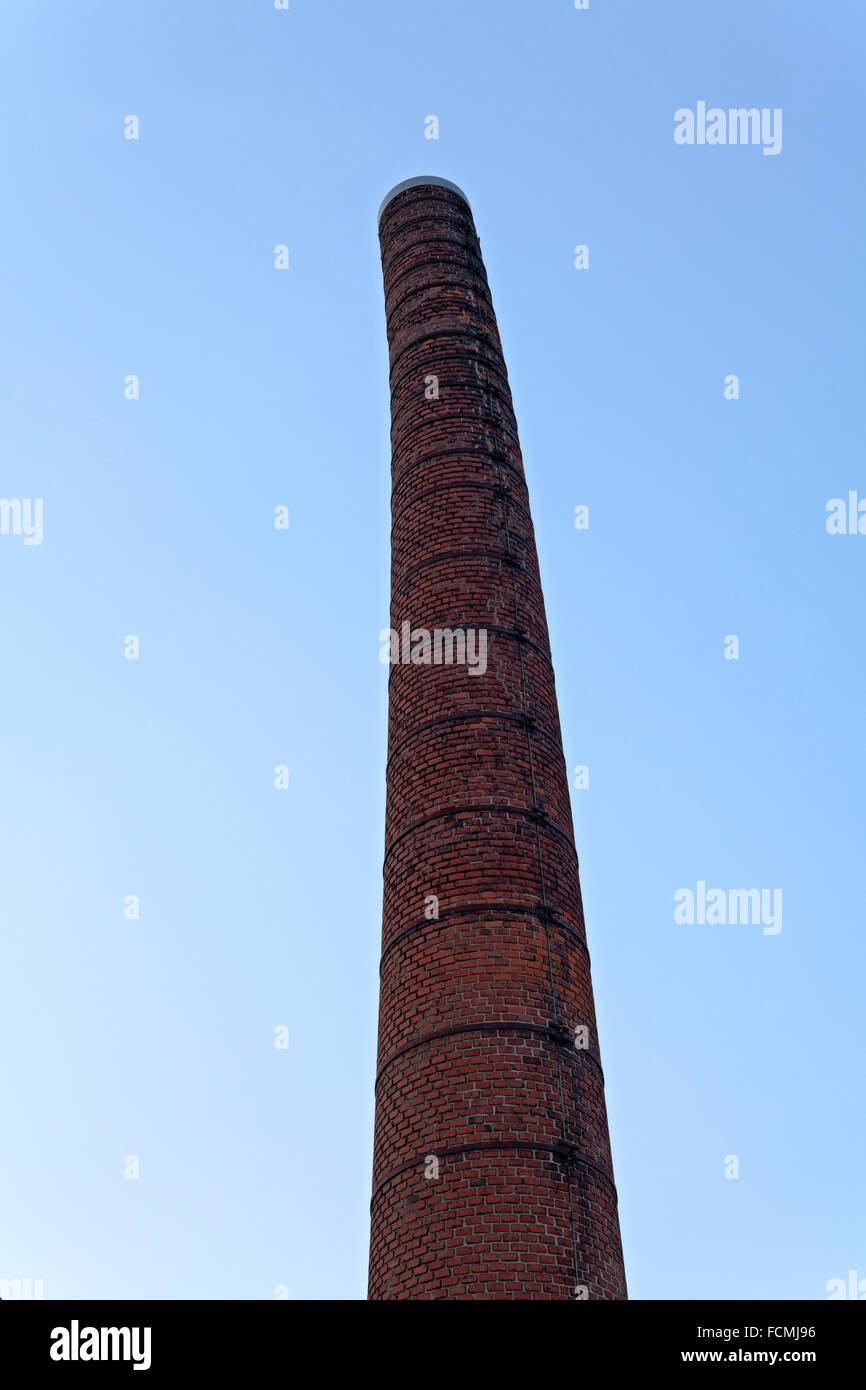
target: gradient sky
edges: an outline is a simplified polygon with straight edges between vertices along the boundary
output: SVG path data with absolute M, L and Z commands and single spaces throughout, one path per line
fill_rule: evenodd
M 287 13 L 268 0 L 80 0 L 4 7 L 0 111 L 7 208 L 0 239 L 5 315 L 0 378 L 0 495 L 45 500 L 42 545 L 1 534 L 0 934 L 0 1277 L 43 1278 L 46 1297 L 297 1298 L 363 1299 L 366 1286 L 383 843 L 386 685 L 377 636 L 389 619 L 388 362 L 375 212 L 396 181 L 427 172 L 457 181 L 471 201 L 498 313 L 529 479 L 569 768 L 589 766 L 590 789 L 572 791 L 627 1268 L 633 1298 L 825 1298 L 828 1279 L 866 1276 L 864 945 L 864 536 L 828 536 L 826 502 L 866 488 L 862 443 L 864 9 L 858 0 L 729 0 L 722 8 L 683 0 L 596 0 L 582 13 L 568 0 L 293 0 Z M 707 104 L 783 109 L 783 151 L 674 144 L 674 110 Z M 673 893 L 697 885 L 783 889 L 783 930 L 675 924 Z M 573 268 L 575 245 L 590 247 L 590 269 Z M 573 527 L 577 504 L 590 506 L 590 530 Z M 140 920 L 124 918 L 126 895 L 140 896 Z M 290 270 L 273 268 L 277 244 L 289 246 Z M 277 505 L 291 508 L 287 533 L 272 525 Z M 127 115 L 139 116 L 140 140 L 123 138 Z M 127 375 L 140 377 L 140 400 L 124 399 Z M 740 400 L 724 399 L 729 373 L 740 376 Z M 727 635 L 739 636 L 740 660 L 724 659 Z M 724 1179 L 726 1155 L 739 1157 L 740 1179 Z M 141 658 L 124 660 L 124 638 L 135 634 Z M 288 791 L 273 788 L 279 764 L 291 769 Z

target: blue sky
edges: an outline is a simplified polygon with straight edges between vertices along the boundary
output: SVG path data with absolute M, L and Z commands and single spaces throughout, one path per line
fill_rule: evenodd
M 46 1297 L 297 1298 L 365 1297 L 383 841 L 386 684 L 377 635 L 388 619 L 389 466 L 387 356 L 375 211 L 396 181 L 427 172 L 455 180 L 471 199 L 503 336 L 530 486 L 569 766 L 588 765 L 590 788 L 572 791 L 630 1291 L 634 1298 L 824 1298 L 828 1279 L 866 1276 L 863 976 L 864 826 L 863 606 L 866 536 L 828 536 L 826 502 L 866 486 L 862 455 L 862 5 L 761 0 L 628 2 L 449 0 L 296 0 L 282 13 L 268 0 L 152 0 L 145 6 L 82 1 L 74 6 L 14 5 L 3 14 L 0 131 L 11 214 L 0 232 L 6 325 L 0 374 L 0 495 L 44 501 L 43 543 L 1 534 L 0 1079 L 0 1277 L 43 1278 Z M 673 112 L 698 103 L 783 110 L 783 150 L 676 145 Z M 782 888 L 784 929 L 676 924 L 673 893 L 697 885 Z M 573 528 L 576 505 L 590 507 L 589 530 Z M 574 269 L 575 245 L 589 246 L 589 270 Z M 279 504 L 291 508 L 288 532 L 272 525 Z M 123 138 L 127 115 L 139 116 L 140 139 Z M 275 766 L 289 767 L 289 790 L 274 789 Z M 124 659 L 126 636 L 140 638 L 139 660 Z M 291 267 L 274 269 L 274 246 L 285 244 Z

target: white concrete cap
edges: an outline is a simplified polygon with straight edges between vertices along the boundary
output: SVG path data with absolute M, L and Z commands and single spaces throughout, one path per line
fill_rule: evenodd
M 452 182 L 439 176 L 422 176 L 408 179 L 398 184 L 387 194 L 380 207 L 378 215 L 378 222 L 381 222 L 382 215 L 386 207 L 397 195 L 406 190 L 414 187 L 427 186 L 442 187 L 457 193 L 469 206 L 468 199 L 462 189 Z

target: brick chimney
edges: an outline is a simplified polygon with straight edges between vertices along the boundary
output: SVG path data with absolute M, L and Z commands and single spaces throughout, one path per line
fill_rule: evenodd
M 391 191 L 379 214 L 391 372 L 392 460 L 392 635 L 381 653 L 390 663 L 384 898 L 369 1293 L 370 1299 L 623 1299 L 627 1297 L 578 869 L 545 612 L 518 434 L 490 292 L 468 201 L 454 184 L 433 177 L 408 180 Z

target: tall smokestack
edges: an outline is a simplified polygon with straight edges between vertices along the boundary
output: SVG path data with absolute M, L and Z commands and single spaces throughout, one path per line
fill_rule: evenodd
M 383 927 L 369 1293 L 370 1299 L 623 1299 L 627 1298 L 578 869 L 549 642 L 525 477 L 501 344 L 472 215 L 464 193 L 443 178 L 417 178 L 396 186 L 381 206 L 380 227 L 391 370 L 392 460 L 392 587 L 389 712 Z

